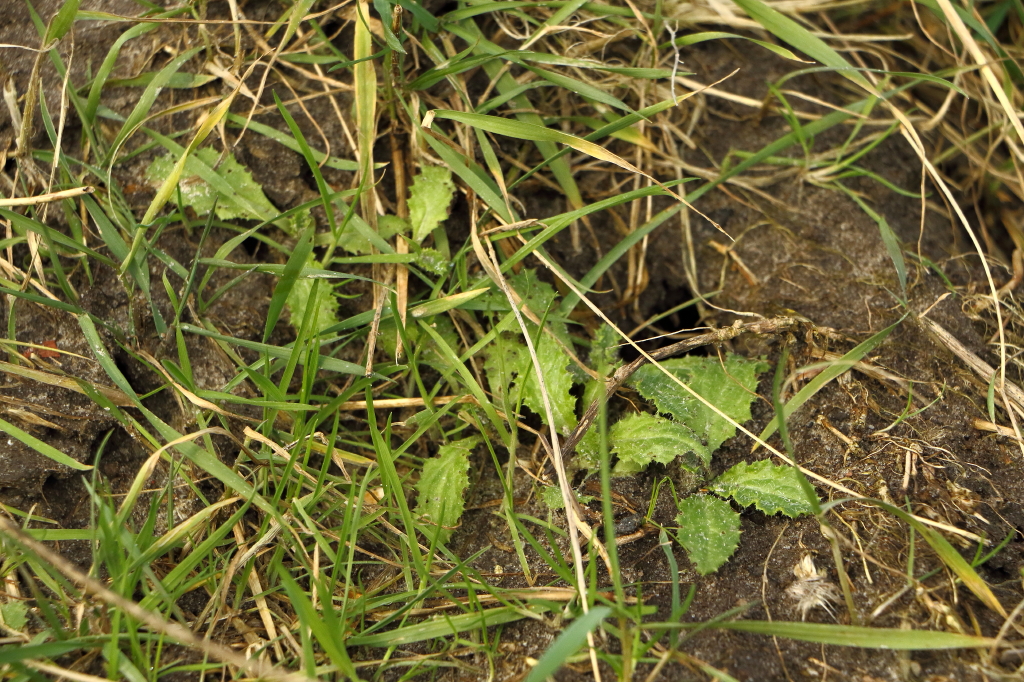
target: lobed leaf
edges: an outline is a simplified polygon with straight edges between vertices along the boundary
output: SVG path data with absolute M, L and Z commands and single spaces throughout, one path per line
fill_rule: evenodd
M 773 515 L 780 512 L 792 518 L 814 512 L 797 477 L 797 471 L 791 466 L 774 465 L 769 459 L 749 464 L 742 461 L 725 472 L 714 481 L 710 487 L 714 493 L 727 497 L 731 497 L 744 507 L 752 505 L 767 515 Z
M 447 167 L 424 165 L 411 186 L 408 207 L 413 239 L 419 244 L 447 218 L 449 209 L 455 190 L 451 172 Z
M 750 405 L 756 398 L 757 376 L 768 369 L 768 364 L 759 360 L 751 360 L 735 354 L 727 354 L 724 360 L 691 356 L 664 361 L 662 366 L 739 424 L 751 419 Z M 726 440 L 735 434 L 735 427 L 682 388 L 654 366 L 646 365 L 635 373 L 630 382 L 643 397 L 653 402 L 660 413 L 667 414 L 690 427 L 706 443 L 708 454 L 712 453 Z
M 469 457 L 478 440 L 476 437 L 459 440 L 440 448 L 438 457 L 428 460 L 425 464 L 417 488 L 419 494 L 416 512 L 427 522 L 420 526 L 420 530 L 428 537 L 443 543 L 450 537 L 452 528 L 458 524 L 464 511 L 465 504 L 463 494 L 469 483 Z
M 541 373 L 550 401 L 555 424 L 548 424 L 565 436 L 574 429 L 577 422 L 575 414 L 576 398 L 571 393 L 575 377 L 566 367 L 571 361 L 559 344 L 551 334 L 541 333 L 535 345 Z M 527 352 L 526 380 L 523 384 L 523 401 L 531 410 L 540 415 L 544 423 L 549 422 L 536 370 Z M 565 325 L 559 322 L 560 331 L 564 334 Z
M 313 302 L 311 297 L 314 279 L 300 276 L 295 281 L 286 299 L 285 305 L 290 310 L 290 322 L 297 333 L 305 315 L 307 306 Z M 321 285 L 321 290 L 318 300 L 319 305 L 313 327 L 315 334 L 322 335 L 326 329 L 337 323 L 339 306 L 337 299 L 334 295 L 329 281 L 324 281 Z M 311 253 L 307 258 L 307 266 L 311 268 L 315 267 L 316 263 L 315 257 Z
M 619 421 L 610 428 L 609 435 L 612 452 L 631 469 L 643 468 L 653 461 L 666 464 L 685 454 L 694 453 L 705 466 L 710 462 L 711 452 L 689 426 L 682 423 L 644 413 L 630 415 Z M 695 472 L 699 467 L 699 462 L 681 460 L 683 467 Z
M 740 516 L 732 508 L 728 502 L 712 496 L 696 495 L 683 500 L 678 504 L 679 513 L 675 519 L 680 526 L 677 532 L 677 538 L 700 574 L 705 575 L 715 571 L 730 558 L 737 548 L 740 537 Z

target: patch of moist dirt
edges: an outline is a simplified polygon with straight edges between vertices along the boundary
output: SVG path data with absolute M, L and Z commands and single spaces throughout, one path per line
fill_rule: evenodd
M 93 465 L 100 454 L 99 471 L 111 493 L 127 491 L 152 447 L 129 436 L 114 417 L 80 392 L 5 370 L 0 388 L 0 417 L 81 463 Z M 123 349 L 117 340 L 138 339 L 142 349 L 157 356 L 177 359 L 173 337 L 164 345 L 153 329 L 148 303 L 139 291 L 130 296 L 113 270 L 94 261 L 91 265 L 91 284 L 80 270 L 71 277 L 80 294 L 78 305 L 106 324 L 97 326 L 102 342 L 135 391 L 142 396 L 163 386 L 166 380 Z M 84 482 L 92 473 L 80 473 L 41 455 L 7 435 L 0 444 L 0 502 L 56 521 L 64 528 L 82 528 L 90 522 L 90 506 Z M 52 340 L 63 354 L 58 358 L 29 357 L 36 369 L 77 378 L 97 387 L 112 387 L 108 376 L 96 361 L 75 315 L 16 298 L 15 316 L 18 341 L 37 344 Z M 242 285 L 231 288 L 202 316 L 222 333 L 247 340 L 260 340 L 274 281 L 273 277 L 250 272 Z M 235 375 L 234 363 L 213 339 L 193 334 L 183 335 L 196 383 L 200 389 L 221 390 Z M 144 399 L 145 406 L 180 433 L 196 428 L 189 403 L 180 402 L 164 390 Z M 167 229 L 157 246 L 188 268 L 199 250 L 200 229 L 188 232 L 179 226 Z M 166 267 L 156 259 L 151 259 L 150 279 L 155 302 L 165 320 L 173 319 L 173 311 L 160 283 Z M 175 481 L 176 514 L 183 518 L 197 511 L 200 501 L 181 477 Z M 208 496 L 217 497 L 219 489 L 185 463 L 179 476 L 188 476 Z M 231 236 L 216 229 L 202 249 L 202 257 L 213 257 L 218 247 Z M 229 282 L 234 273 L 218 270 L 203 293 L 205 298 Z M 145 487 L 160 488 L 166 481 L 170 469 L 160 463 Z M 73 557 L 87 564 L 91 560 L 83 543 L 74 543 Z M 229 257 L 240 264 L 251 260 L 243 248 L 236 248 Z M 251 387 L 243 383 L 234 392 L 251 397 Z M 233 453 L 227 442 L 214 439 L 225 455 Z M 145 417 L 120 403 L 122 408 L 146 425 Z M 247 406 L 232 406 L 237 413 L 252 417 Z M 180 288 L 184 283 L 167 270 L 169 280 Z M 0 302 L 0 313 L 6 317 L 9 298 Z M 140 502 L 135 511 L 144 516 L 149 505 Z M 255 355 L 241 349 L 242 357 L 255 361 Z M 183 321 L 196 323 L 187 312 Z

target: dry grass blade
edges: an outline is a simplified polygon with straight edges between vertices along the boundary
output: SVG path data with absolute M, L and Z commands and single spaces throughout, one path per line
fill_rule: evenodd
M 91 185 L 29 197 L 17 198 L 0 198 L 0 207 L 10 207 L 29 206 L 58 201 L 65 199 L 71 199 L 88 194 L 92 194 L 95 190 Z
M 82 380 L 24 367 L 0 360 L 0 370 L 12 374 L 45 384 L 67 389 L 87 396 L 87 392 L 81 387 Z M 91 388 L 98 392 L 115 405 L 122 407 L 132 406 L 136 403 L 131 397 L 116 388 L 92 383 Z

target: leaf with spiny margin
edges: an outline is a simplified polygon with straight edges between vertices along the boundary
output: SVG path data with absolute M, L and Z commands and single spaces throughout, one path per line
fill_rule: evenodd
M 448 168 L 441 166 L 424 165 L 411 186 L 408 206 L 413 239 L 419 244 L 448 217 L 449 209 L 455 190 L 451 172 Z
M 600 464 L 600 434 L 596 426 L 586 430 L 583 436 L 577 444 L 575 450 L 577 455 L 572 459 L 572 464 L 579 469 L 596 469 Z
M 422 248 L 416 255 L 416 263 L 419 267 L 436 276 L 440 276 L 446 273 L 452 262 L 445 258 L 441 252 L 435 249 L 429 248 Z
M 716 357 L 708 358 L 692 356 L 664 361 L 662 366 L 736 422 L 743 423 L 751 418 L 750 405 L 756 399 L 757 377 L 770 366 L 761 360 L 751 360 L 735 354 L 727 354 L 724 363 Z M 735 427 L 681 387 L 653 365 L 646 365 L 635 373 L 630 382 L 644 398 L 653 401 L 660 414 L 669 414 L 676 420 L 686 424 L 705 441 L 709 452 L 713 452 L 726 440 L 735 434 Z
M 525 369 L 524 361 L 529 362 L 528 350 L 519 337 L 506 333 L 499 333 L 492 344 L 488 348 L 485 355 L 484 370 L 491 393 L 495 396 L 495 404 L 504 405 L 506 409 L 515 410 L 518 404 L 521 391 L 516 379 L 519 373 Z
M 555 485 L 541 487 L 540 494 L 540 498 L 548 508 L 555 511 L 564 509 L 564 503 L 559 486 Z M 576 491 L 572 491 L 580 505 L 587 505 L 595 499 L 593 496 L 583 495 Z
M 211 147 L 205 147 L 196 151 L 186 162 L 178 184 L 184 204 L 190 206 L 201 216 L 209 214 L 216 202 L 216 216 L 223 220 L 240 219 L 262 221 L 272 219 L 281 212 L 267 199 L 260 185 L 255 182 L 250 171 L 230 154 L 218 165 L 221 154 Z M 173 170 L 177 160 L 170 155 L 163 155 L 154 159 L 145 171 L 146 179 L 156 187 L 160 187 Z M 274 223 L 290 235 L 298 234 L 312 218 L 308 210 L 279 220 Z M 204 165 L 213 171 L 221 184 L 216 188 L 200 177 Z
M 527 351 L 526 356 L 527 366 L 521 369 L 526 373 L 526 380 L 523 384 L 523 401 L 526 406 L 539 415 L 544 423 L 554 427 L 559 433 L 566 435 L 575 428 L 577 421 L 575 413 L 576 397 L 571 394 L 574 377 L 567 367 L 571 360 L 553 336 L 547 333 L 541 333 L 535 345 L 541 373 L 550 402 L 554 424 L 548 424 L 548 417 L 535 368 Z M 560 326 L 563 333 L 565 324 L 551 326 Z
M 740 537 L 740 515 L 734 511 L 728 502 L 712 496 L 697 495 L 686 498 L 679 502 L 676 520 L 680 527 L 677 531 L 678 541 L 686 550 L 698 573 L 705 575 L 715 571 L 730 558 L 738 546 Z
M 311 302 L 311 297 L 314 279 L 299 277 L 295 282 L 287 297 L 285 305 L 290 310 L 290 324 L 298 331 L 304 318 L 307 306 Z M 338 313 L 339 305 L 331 284 L 328 280 L 322 280 L 319 291 L 319 305 L 313 327 L 317 335 L 338 322 Z M 306 262 L 306 266 L 315 268 L 317 264 L 311 253 Z
M 618 349 L 619 337 L 615 330 L 604 322 L 599 326 L 594 335 L 589 356 L 589 364 L 596 373 L 606 379 L 612 375 L 619 364 L 619 354 Z M 582 469 L 596 468 L 600 462 L 600 435 L 595 427 L 587 430 L 576 447 L 577 458 L 573 462 Z M 582 407 L 586 408 L 599 398 L 603 398 L 605 393 L 605 382 L 591 379 L 585 382 Z
M 0 604 L 0 613 L 7 628 L 16 631 L 20 631 L 28 624 L 28 608 L 25 602 L 21 601 L 14 600 Z
M 469 455 L 480 440 L 476 436 L 453 442 L 440 448 L 438 456 L 426 462 L 417 485 L 418 497 L 416 512 L 424 522 L 419 528 L 432 542 L 435 538 L 440 542 L 446 542 L 452 531 L 452 527 L 458 525 L 465 508 L 464 493 L 469 484 Z
M 710 462 L 711 452 L 687 425 L 664 418 L 644 413 L 630 415 L 613 425 L 609 431 L 609 438 L 612 450 L 627 467 L 636 468 L 643 468 L 653 461 L 668 464 L 679 457 L 682 466 L 691 471 L 697 471 L 702 462 L 705 466 Z M 689 460 L 683 456 L 692 453 L 697 456 Z
M 790 466 L 775 465 L 770 460 L 763 460 L 750 464 L 742 462 L 732 467 L 717 478 L 710 487 L 712 491 L 725 497 L 731 497 L 744 507 L 752 505 L 767 515 L 773 515 L 780 512 L 792 518 L 805 514 L 813 514 L 813 509 L 798 479 L 796 470 Z
M 595 372 L 606 379 L 613 374 L 619 363 L 619 354 L 618 350 L 619 336 L 608 324 L 604 323 L 595 332 L 589 356 L 589 364 Z M 588 406 L 596 399 L 603 396 L 604 388 L 602 382 L 592 380 L 587 383 L 584 393 L 584 406 Z
M 360 255 L 369 255 L 373 253 L 372 245 L 367 237 L 360 233 L 353 224 L 349 224 L 341 234 L 338 244 L 350 253 Z M 383 215 L 377 217 L 377 233 L 383 240 L 388 240 L 397 234 L 409 234 L 409 225 L 405 220 L 396 216 Z
M 436 346 L 428 336 L 422 333 L 418 324 L 411 320 L 406 328 L 407 336 L 415 348 L 417 361 L 432 367 L 440 372 L 445 373 L 451 369 L 451 364 L 445 355 L 437 350 Z M 382 318 L 379 327 L 378 344 L 389 354 L 393 357 L 397 351 L 397 329 L 394 318 L 389 316 Z M 457 348 L 460 341 L 456 330 L 450 319 L 445 316 L 435 316 L 425 323 L 438 332 L 451 348 Z

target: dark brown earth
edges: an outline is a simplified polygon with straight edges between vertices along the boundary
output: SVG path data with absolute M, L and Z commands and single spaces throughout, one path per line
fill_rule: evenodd
M 968 242 L 959 228 L 932 210 L 921 227 L 920 202 L 896 194 L 871 181 L 850 182 L 888 222 L 903 245 L 938 264 L 957 289 L 952 293 L 932 270 L 909 263 L 909 317 L 867 361 L 913 383 L 913 409 L 926 409 L 886 431 L 907 408 L 906 391 L 856 370 L 827 385 L 789 422 L 798 459 L 811 470 L 866 496 L 912 505 L 915 513 L 995 540 L 1015 534 L 1007 546 L 978 570 L 1008 609 L 1020 601 L 1024 486 L 1021 451 L 1010 441 L 974 430 L 972 420 L 987 417 L 985 385 L 913 318 L 923 312 L 994 366 L 998 364 L 988 340 L 996 329 L 991 311 L 980 310 L 970 292 L 985 291 L 978 259 L 953 249 Z M 796 176 L 753 190 L 735 185 L 706 195 L 695 206 L 737 240 L 733 250 L 749 271 L 744 272 L 710 244 L 729 240 L 696 213 L 690 216 L 696 283 L 702 293 L 722 289 L 699 319 L 677 315 L 658 324 L 670 332 L 686 326 L 733 324 L 736 310 L 766 316 L 794 313 L 810 321 L 798 332 L 778 338 L 740 338 L 731 350 L 776 361 L 783 343 L 791 349 L 793 368 L 818 362 L 824 350 L 841 354 L 900 318 L 899 285 L 875 223 L 849 199 Z M 684 645 L 685 652 L 742 680 L 982 680 L 1014 670 L 988 664 L 985 652 L 903 653 L 813 645 L 734 632 L 707 631 Z M 745 603 L 751 619 L 800 620 L 795 601 L 786 595 L 796 565 L 808 554 L 837 581 L 830 549 L 814 520 L 789 520 L 749 510 L 743 514 L 740 550 L 719 572 L 702 578 L 676 549 L 684 589 L 696 584 L 696 596 L 685 620 L 701 622 Z M 7 374 L 0 388 L 2 418 L 25 425 L 19 411 L 31 411 L 51 422 L 33 433 L 79 461 L 94 463 L 112 493 L 127 489 L 146 452 L 84 395 Z M 865 619 L 906 585 L 908 527 L 867 504 L 846 503 L 832 523 L 866 558 L 843 546 L 859 617 Z M 52 519 L 65 528 L 89 523 L 89 503 L 82 477 L 10 440 L 0 443 L 0 503 Z M 882 627 L 933 628 L 994 636 L 1003 621 L 941 571 L 922 593 L 906 592 L 869 623 Z M 504 520 L 484 505 L 502 495 L 488 454 L 480 451 L 462 528 L 450 543 L 461 557 L 489 546 L 474 566 L 502 586 L 524 585 Z M 755 151 L 789 130 L 783 117 L 709 98 L 686 163 L 708 169 L 732 150 Z M 630 326 L 693 296 L 683 263 L 689 256 L 680 219 L 673 217 L 651 235 L 646 251 L 647 284 L 636 303 L 616 310 L 616 320 Z M 103 340 L 115 350 L 114 333 L 155 355 L 162 350 L 140 297 L 131 301 L 113 272 L 97 266 L 91 282 L 76 272 L 81 306 L 109 324 Z M 740 68 L 721 88 L 761 101 L 770 82 L 793 68 L 781 59 L 706 42 L 683 55 L 696 80 L 710 83 Z M 301 157 L 253 134 L 235 150 L 276 205 L 285 210 L 316 195 Z M 544 621 L 524 620 L 501 628 L 494 680 L 518 680 L 558 633 L 558 620 L 549 614 Z M 668 618 L 671 575 L 655 535 L 622 548 L 623 576 L 636 584 L 632 594 L 659 608 L 657 619 Z M 246 289 L 233 289 L 206 313 L 218 327 L 239 338 L 259 339 L 273 281 L 253 275 Z M 75 317 L 19 301 L 14 322 L 18 341 L 56 340 L 61 349 L 91 355 Z M 899 187 L 916 192 L 920 185 L 920 166 L 908 146 L 895 135 L 865 159 L 865 165 Z M 578 252 L 563 233 L 549 250 L 576 277 L 597 261 L 593 238 L 604 251 L 620 239 L 610 218 L 597 215 Z M 207 338 L 189 337 L 194 373 L 205 387 L 220 388 L 234 373 L 231 362 Z M 73 81 L 80 82 L 123 28 L 86 25 L 76 31 Z M 0 1 L 0 43 L 37 44 L 23 3 Z M 162 32 L 156 32 L 124 52 L 118 76 L 130 77 L 159 61 Z M 618 490 L 645 509 L 658 479 L 679 473 L 657 465 L 643 475 L 616 483 Z M 520 192 L 530 217 L 544 217 L 567 209 L 555 194 L 538 183 L 525 183 Z M 742 435 L 726 443 L 712 461 L 713 475 L 740 461 L 764 458 Z M 159 387 L 160 378 L 120 349 L 114 357 L 139 394 Z M 199 250 L 199 234 L 168 230 L 159 246 L 184 264 Z M 344 136 L 322 99 L 308 103 L 339 156 L 346 156 Z M 177 428 L 189 419 L 188 412 L 162 392 L 147 400 L 147 406 Z M 2 63 L 24 93 L 34 54 L 5 50 Z M 818 74 L 793 81 L 790 86 L 839 102 L 836 82 Z M 61 358 L 60 370 L 88 381 L 108 383 L 103 371 L 91 361 Z M 464 241 L 467 204 L 460 201 L 447 227 L 452 244 Z M 915 577 L 941 565 L 919 538 L 915 546 Z M 486 679 L 487 661 L 473 660 L 467 669 L 442 673 L 443 679 Z M 248 243 L 228 256 L 238 262 L 261 262 L 272 251 Z M 671 527 L 675 509 L 663 487 L 652 520 Z M 662 672 L 662 680 L 706 679 L 703 674 L 671 662 Z M 122 88 L 104 102 L 122 114 L 130 110 L 136 91 Z M 757 433 L 773 416 L 770 403 L 760 400 L 748 429 Z M 604 192 L 610 181 L 595 172 L 577 178 L 585 191 Z M 344 300 L 343 317 L 368 309 L 369 295 Z M 44 69 L 46 100 L 58 107 L 59 82 Z M 917 448 L 921 457 L 904 490 L 906 449 Z M 202 253 L 209 256 L 231 235 L 214 230 Z M 534 499 L 521 513 L 561 521 Z M 0 108 L 0 148 L 12 138 L 6 110 Z M 562 670 L 559 680 L 590 678 L 589 666 Z M 88 548 L 66 544 L 59 549 L 88 565 Z M 104 11 L 134 13 L 131 2 L 106 2 Z M 146 187 L 128 199 L 143 211 L 150 196 Z M 837 617 L 816 608 L 807 619 L 831 624 Z M 161 130 L 181 129 L 188 119 L 160 121 Z M 124 176 L 138 175 L 150 157 L 142 155 Z M 516 497 L 527 496 L 531 479 L 520 475 Z M 948 534 L 968 558 L 976 546 Z M 611 273 L 620 288 L 627 274 L 621 262 Z M 815 141 L 824 150 L 846 129 Z M 154 286 L 159 307 L 168 314 L 166 294 Z M 153 260 L 150 276 L 158 283 L 164 266 Z M 52 14 L 57 1 L 37 5 L 43 17 Z M 598 304 L 613 310 L 617 296 L 608 293 Z M 818 486 L 821 497 L 839 498 L 830 488 Z M 1004 269 L 996 272 L 997 284 L 1010 278 Z M 184 95 L 168 91 L 165 104 Z M 758 394 L 771 395 L 768 378 Z M 529 551 L 535 570 L 545 566 Z M 310 140 L 316 132 L 300 119 Z M 651 670 L 642 663 L 636 678 Z M 339 173 L 328 180 L 345 185 Z

